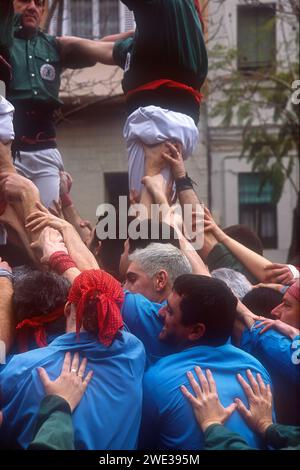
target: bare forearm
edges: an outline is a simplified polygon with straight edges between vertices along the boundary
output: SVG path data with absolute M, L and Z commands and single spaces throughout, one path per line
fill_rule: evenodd
M 67 279 L 72 285 L 75 279 L 80 273 L 81 271 L 78 269 L 74 267 L 75 268 L 70 268 L 63 273 L 63 277 Z
M 12 298 L 13 294 L 13 288 L 11 280 L 10 280 L 1 276 L 0 281 L 0 289 L 1 293 L 0 300 L 0 341 L 4 341 L 6 349 L 6 353 L 8 353 L 12 346 L 14 340 L 14 336 L 15 320 L 13 314 Z
M 261 282 L 264 282 L 266 279 L 265 267 L 272 264 L 269 260 L 249 249 L 235 240 L 225 234 L 220 241 L 220 242 L 224 244 L 239 261 Z
M 81 239 L 79 235 L 76 231 L 72 226 L 69 226 L 64 229 L 62 233 L 64 242 L 70 256 L 77 266 L 80 271 L 91 269 L 99 269 L 99 265 L 93 255 L 86 246 Z
M 76 68 L 76 63 L 79 67 L 86 66 L 92 66 L 99 62 L 100 63 L 108 65 L 115 65 L 113 57 L 113 52 L 114 42 L 98 41 L 73 37 L 63 37 L 57 39 L 61 47 L 61 53 L 62 63 L 69 67 Z
M 85 242 L 89 239 L 91 232 L 89 228 L 87 227 L 81 227 L 80 224 L 83 221 L 77 211 L 76 207 L 73 205 L 71 205 L 64 208 L 63 209 L 63 214 L 65 218 L 76 230 L 80 236 L 83 242 Z
M 188 214 L 192 214 L 192 221 L 185 225 L 191 225 L 190 229 L 186 226 L 189 233 L 189 229 L 192 234 L 203 235 L 202 246 L 198 251 L 201 259 L 206 260 L 209 254 L 217 243 L 218 243 L 214 235 L 210 232 L 206 232 L 202 233 L 204 229 L 203 222 L 203 206 L 200 201 L 197 195 L 193 189 L 189 189 L 182 191 L 180 191 L 178 196 L 180 204 L 182 208 L 183 216 L 185 221 L 188 221 Z
M 204 263 L 202 259 L 194 249 L 190 243 L 184 238 L 186 237 L 182 237 L 180 240 L 180 244 L 181 250 L 187 258 L 192 266 L 193 274 L 196 274 L 203 275 L 211 277 L 211 276 L 208 269 Z

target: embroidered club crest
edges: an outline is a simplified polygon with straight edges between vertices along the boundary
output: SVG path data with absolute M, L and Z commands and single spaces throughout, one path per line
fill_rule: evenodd
M 54 66 L 53 66 L 50 64 L 43 64 L 41 67 L 40 72 L 41 76 L 44 80 L 53 81 L 55 78 L 56 74 Z

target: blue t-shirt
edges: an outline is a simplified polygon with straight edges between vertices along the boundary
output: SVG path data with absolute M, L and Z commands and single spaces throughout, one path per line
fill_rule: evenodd
M 144 345 L 147 357 L 147 364 L 150 365 L 154 363 L 161 358 L 178 351 L 174 346 L 165 343 L 159 339 L 159 334 L 163 327 L 163 321 L 157 312 L 165 305 L 165 302 L 161 303 L 156 303 L 152 302 L 140 294 L 134 294 L 127 291 L 125 293 L 125 299 L 122 310 L 123 319 L 130 332 L 140 339 Z
M 206 346 L 196 346 L 188 348 L 180 352 L 161 359 L 145 373 L 144 380 L 143 414 L 139 447 L 143 449 L 153 449 L 198 450 L 203 448 L 204 444 L 203 435 L 198 426 L 191 406 L 180 390 L 180 385 L 185 385 L 193 394 L 186 373 L 193 370 L 196 365 L 200 366 L 203 370 L 209 368 L 213 373 L 221 403 L 227 408 L 235 398 L 239 398 L 248 406 L 243 390 L 236 377 L 236 373 L 241 373 L 245 378 L 245 372 L 248 368 L 254 373 L 260 373 L 265 383 L 271 383 L 271 379 L 264 368 L 255 358 L 230 344 L 226 344 L 218 347 Z M 262 442 L 246 424 L 236 410 L 226 423 L 228 429 L 241 435 L 247 442 L 250 447 L 257 448 L 262 448 Z
M 135 449 L 141 418 L 142 396 L 142 382 L 145 364 L 145 353 L 143 345 L 136 337 L 126 332 L 120 332 L 110 347 L 106 347 L 99 342 L 96 337 L 87 333 L 80 333 L 79 337 L 74 333 L 65 334 L 54 340 L 49 346 L 14 356 L 0 375 L 3 417 L 3 423 L 0 429 L 0 441 L 2 446 L 8 448 L 16 447 L 27 448 L 33 437 L 36 416 L 39 410 L 40 403 L 45 394 L 43 387 L 38 375 L 37 367 L 44 367 L 52 381 L 60 374 L 65 353 L 69 350 L 72 354 L 78 351 L 81 359 L 86 356 L 88 362 L 87 371 L 92 369 L 94 373 L 92 378 L 82 399 L 72 415 L 76 449 L 96 450 L 101 449 Z
M 261 362 L 271 375 L 274 388 L 274 392 L 275 408 L 278 420 L 281 424 L 300 425 L 300 412 L 299 407 L 300 385 L 300 377 L 299 350 L 300 342 L 297 344 L 297 337 L 292 340 L 272 328 L 260 335 L 261 328 L 253 328 L 249 329 L 245 329 L 241 338 L 240 348 L 256 357 Z

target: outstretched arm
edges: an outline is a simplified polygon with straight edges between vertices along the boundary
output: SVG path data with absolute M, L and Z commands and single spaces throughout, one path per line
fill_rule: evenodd
M 27 219 L 26 228 L 34 234 L 40 232 L 47 227 L 60 231 L 69 254 L 78 267 L 79 271 L 90 269 L 99 269 L 99 265 L 93 255 L 86 246 L 73 226 L 65 220 L 57 217 L 49 213 L 41 204 L 37 204 L 36 209 Z
M 69 36 L 62 37 L 57 37 L 58 45 L 59 43 L 62 65 L 64 68 L 80 68 L 94 66 L 97 62 L 108 65 L 116 65 L 116 64 L 113 58 L 113 52 L 114 42 L 104 41 L 97 41 L 75 37 Z
M 204 221 L 205 225 L 205 230 L 212 232 L 216 239 L 221 243 L 227 247 L 230 251 L 247 269 L 252 275 L 256 277 L 259 281 L 264 282 L 269 279 L 267 275 L 267 271 L 268 267 L 273 264 L 269 260 L 249 249 L 245 246 L 233 239 L 223 232 L 221 228 L 217 226 L 210 213 L 206 207 Z

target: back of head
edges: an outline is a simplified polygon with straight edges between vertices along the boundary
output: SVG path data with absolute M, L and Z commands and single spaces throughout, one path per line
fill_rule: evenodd
M 65 333 L 65 327 L 64 306 L 66 302 L 70 286 L 69 282 L 64 278 L 52 272 L 46 272 L 35 270 L 25 269 L 18 269 L 14 280 L 13 306 L 17 322 L 17 339 L 20 351 L 26 351 L 29 346 L 29 342 L 32 341 L 39 347 L 46 346 L 48 342 L 46 335 L 59 335 Z
M 252 288 L 252 286 L 246 277 L 241 273 L 232 269 L 228 268 L 220 268 L 212 271 L 211 274 L 213 278 L 219 279 L 223 281 L 232 291 L 237 298 L 241 300 Z
M 246 225 L 242 225 L 238 224 L 227 227 L 223 230 L 226 234 L 251 250 L 263 256 L 263 245 L 259 237 Z
M 200 275 L 189 274 L 178 277 L 174 283 L 173 290 L 182 297 L 180 304 L 181 314 L 181 323 L 186 326 L 203 323 L 206 329 L 204 335 L 201 339 L 201 344 L 208 344 L 216 346 L 224 344 L 228 340 L 231 335 L 236 315 L 237 299 L 223 281 Z
M 35 270 L 30 270 L 30 268 L 24 268 L 24 270 L 18 269 L 14 281 L 13 306 L 17 321 L 20 322 L 25 319 L 48 314 L 66 303 L 69 290 L 70 284 L 66 279 L 52 272 L 46 272 Z
M 270 312 L 282 302 L 283 294 L 271 288 L 265 287 L 258 287 L 249 291 L 242 300 L 243 304 L 253 313 L 259 316 L 262 316 L 266 318 L 273 318 Z
M 106 211 L 103 215 L 99 216 L 94 238 L 92 243 L 90 249 L 98 259 L 99 264 L 103 269 L 114 277 L 120 280 L 119 269 L 120 259 L 124 249 L 124 242 L 128 237 L 128 225 L 135 219 L 129 215 L 127 218 L 127 224 L 125 232 L 120 239 L 119 235 L 120 231 L 120 223 L 119 225 L 120 214 L 116 210 L 115 231 L 112 233 L 107 232 L 103 233 L 105 226 L 99 231 L 99 224 L 106 222 L 107 223 L 108 214 Z M 101 246 L 96 255 L 95 251 L 100 241 L 101 242 Z
M 161 270 L 165 270 L 168 274 L 169 279 L 172 284 L 178 276 L 192 272 L 191 266 L 185 255 L 177 248 L 170 244 L 165 244 L 153 243 L 142 249 L 137 249 L 129 256 L 130 261 L 137 263 L 147 275 L 151 278 Z
M 76 330 L 78 334 L 82 326 L 86 332 L 88 332 L 98 336 L 99 340 L 106 346 L 110 346 L 119 331 L 123 326 L 122 316 L 120 310 L 122 306 L 124 298 L 124 293 L 121 284 L 109 274 L 102 270 L 91 269 L 83 272 L 75 278 L 68 296 L 68 301 L 76 306 Z

